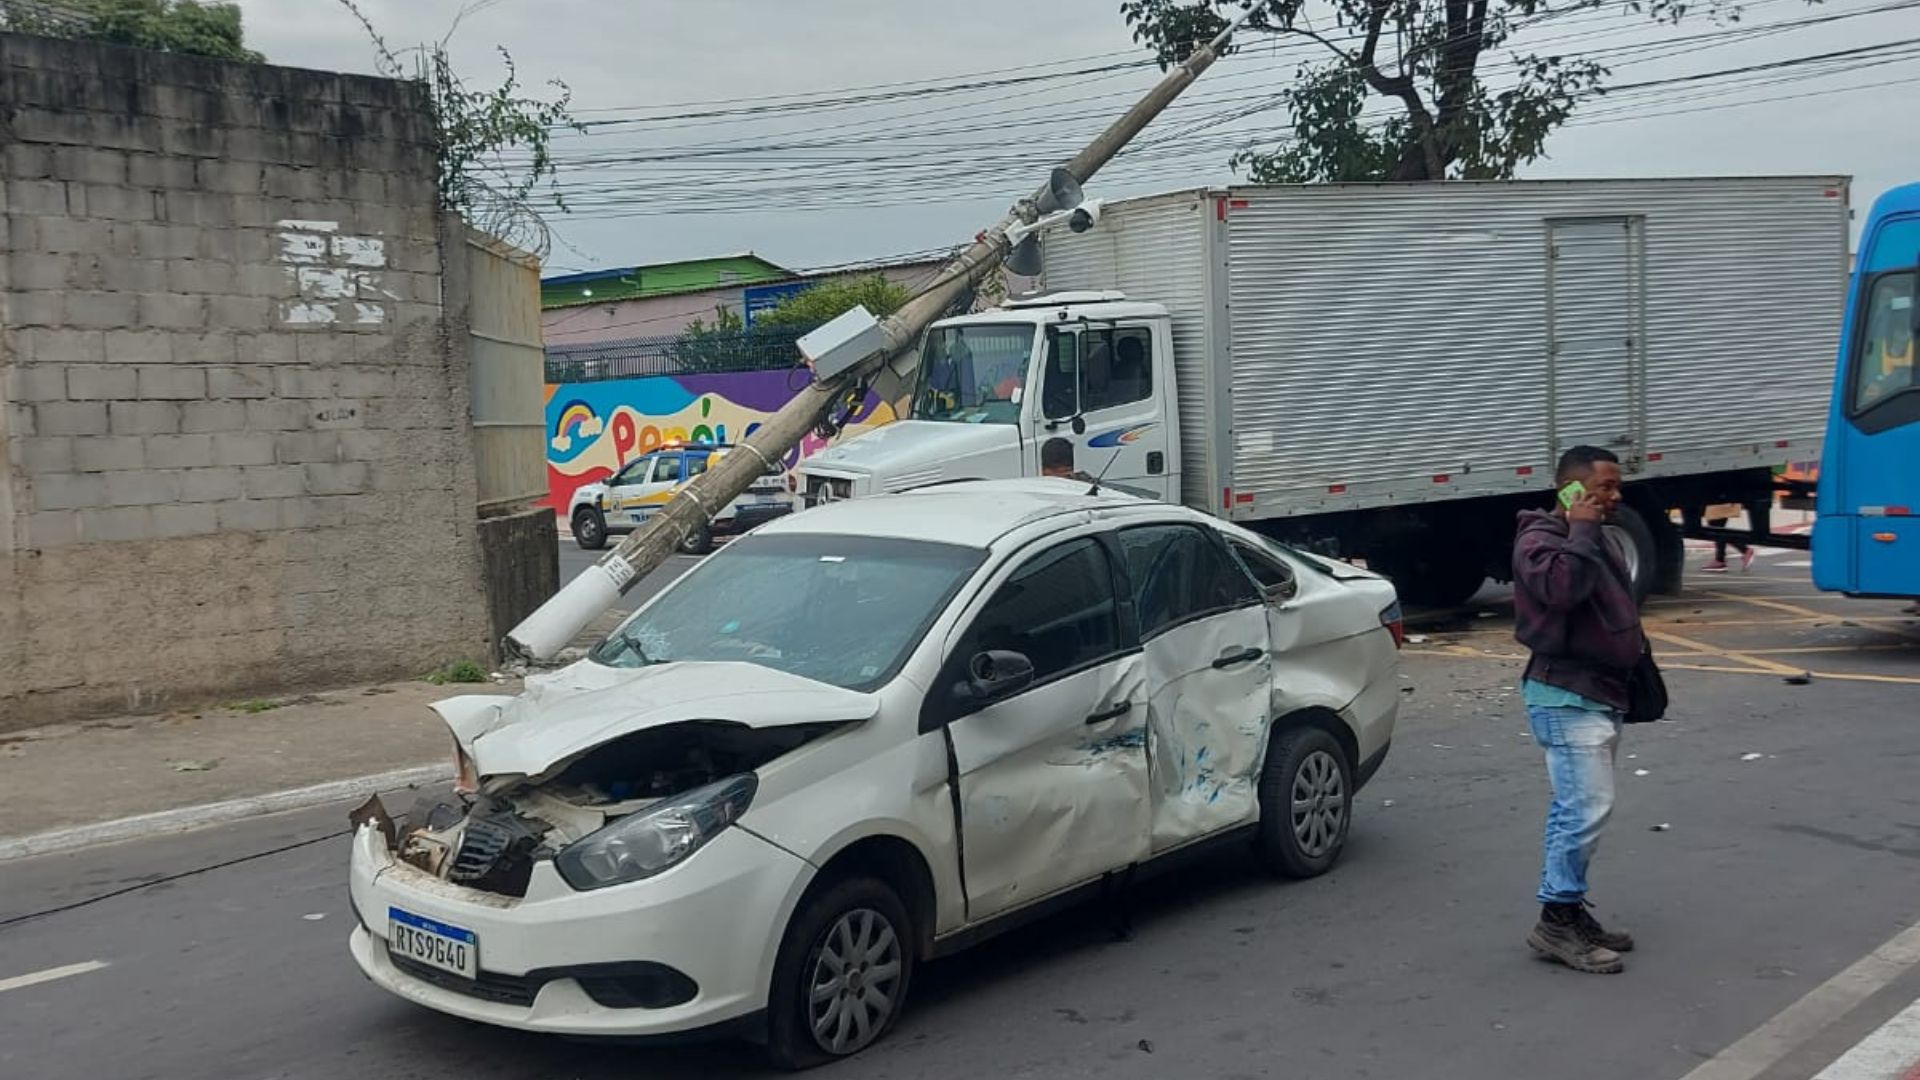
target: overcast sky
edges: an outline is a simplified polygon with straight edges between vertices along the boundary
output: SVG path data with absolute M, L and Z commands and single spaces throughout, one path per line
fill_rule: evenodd
M 1155 68 L 1121 66 L 1144 55 L 1131 42 L 1114 0 L 986 0 L 940 5 L 876 0 L 485 0 L 461 22 L 448 47 L 475 88 L 495 85 L 502 71 L 493 47 L 509 46 L 525 82 L 566 81 L 578 118 L 603 123 L 593 134 L 555 139 L 574 213 L 549 215 L 555 236 L 548 272 L 645 264 L 749 249 L 788 267 L 826 266 L 965 242 L 1156 80 Z M 1524 170 L 1531 177 L 1850 173 L 1857 219 L 1885 187 L 1920 178 L 1920 128 L 1903 102 L 1916 98 L 1916 53 L 1910 51 L 1629 91 L 1591 104 L 1549 142 L 1551 157 Z M 1546 52 L 1599 52 L 1620 86 L 1920 37 L 1916 0 L 1750 0 L 1737 29 L 1695 18 L 1677 28 L 1653 28 L 1629 15 L 1582 13 L 1530 31 L 1516 43 Z M 1255 111 L 1309 53 L 1294 44 L 1254 49 L 1217 66 L 1142 141 L 1166 140 L 1112 166 L 1088 193 L 1122 195 L 1233 181 L 1225 162 L 1234 146 L 1285 125 L 1284 110 Z M 277 64 L 373 72 L 374 54 L 362 29 L 335 0 L 241 0 L 249 43 Z M 360 0 L 363 9 L 395 49 L 445 35 L 463 0 Z M 1823 24 L 1770 29 L 1773 24 L 1846 14 Z M 955 89 L 955 83 L 1008 80 L 1005 85 Z M 1708 107 L 1777 98 L 1732 109 Z

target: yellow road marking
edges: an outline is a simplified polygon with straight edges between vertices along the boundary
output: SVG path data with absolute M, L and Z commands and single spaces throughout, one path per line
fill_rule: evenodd
M 1735 663 L 1743 663 L 1753 667 L 1768 670 L 1778 674 L 1799 674 L 1804 670 L 1748 654 L 1721 648 L 1664 631 L 1648 630 L 1647 634 L 1650 638 L 1723 659 Z
M 1708 595 L 1800 616 L 1824 619 L 1838 618 L 1851 622 L 1866 622 L 1846 616 L 1824 615 L 1803 606 L 1779 602 L 1771 599 L 1746 597 L 1723 593 L 1709 593 Z M 1914 640 L 1920 640 L 1920 634 L 1903 626 L 1866 627 Z M 1904 622 L 1901 618 L 1887 621 Z

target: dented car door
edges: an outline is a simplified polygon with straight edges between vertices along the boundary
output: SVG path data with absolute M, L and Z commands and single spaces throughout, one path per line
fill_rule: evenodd
M 1254 585 L 1212 530 L 1189 524 L 1158 524 L 1124 529 L 1118 532 L 1137 615 L 1149 698 L 1147 725 L 1151 796 L 1151 849 L 1157 853 L 1255 819 L 1258 813 L 1257 786 L 1269 713 L 1272 671 L 1266 610 Z
M 1024 560 L 993 592 L 960 635 L 934 693 L 953 699 L 955 684 L 967 684 L 968 660 L 987 652 L 1018 653 L 1033 665 L 1030 683 L 974 706 L 960 705 L 945 729 L 957 782 L 961 862 L 969 922 L 986 918 L 1139 861 L 1147 852 L 1148 807 L 1144 740 L 1145 685 L 1140 654 L 1125 645 L 1110 555 L 1094 537 L 1061 541 Z

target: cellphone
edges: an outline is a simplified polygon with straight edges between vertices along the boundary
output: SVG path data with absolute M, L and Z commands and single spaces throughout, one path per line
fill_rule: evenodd
M 1563 510 L 1569 509 L 1587 493 L 1583 483 L 1577 480 L 1569 483 L 1560 489 L 1556 495 Z

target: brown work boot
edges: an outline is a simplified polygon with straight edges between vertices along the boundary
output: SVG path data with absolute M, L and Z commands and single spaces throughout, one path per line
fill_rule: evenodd
M 1624 963 L 1618 953 L 1602 946 L 1590 938 L 1583 928 L 1577 915 L 1585 910 L 1580 904 L 1543 904 L 1541 919 L 1527 936 L 1527 944 L 1539 954 L 1583 973 L 1612 974 L 1624 971 Z
M 1626 953 L 1634 950 L 1634 939 L 1630 933 L 1622 930 L 1609 931 L 1601 925 L 1591 912 L 1592 904 L 1583 900 L 1575 912 L 1574 917 L 1580 928 L 1587 936 L 1589 940 L 1603 948 L 1616 953 Z

